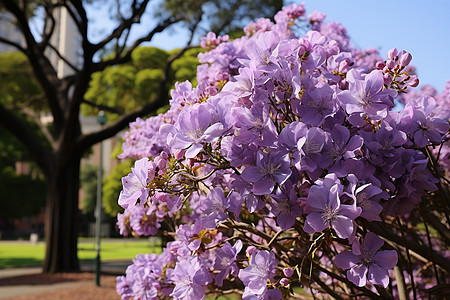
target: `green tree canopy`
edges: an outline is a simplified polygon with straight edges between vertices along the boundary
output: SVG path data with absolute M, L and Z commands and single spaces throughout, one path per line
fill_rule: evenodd
M 107 67 L 102 71 L 94 73 L 88 89 L 85 95 L 85 104 L 80 107 L 84 115 L 95 115 L 103 107 L 114 108 L 107 110 L 108 114 L 108 120 L 115 120 L 119 114 L 132 111 L 156 98 L 160 88 L 159 85 L 164 76 L 164 67 L 169 56 L 174 54 L 180 50 L 174 50 L 169 52 L 155 47 L 139 47 L 132 53 L 130 62 L 122 65 Z M 199 47 L 187 51 L 178 59 L 172 64 L 170 72 L 170 81 L 172 85 L 176 81 L 194 80 L 198 63 L 197 56 L 200 51 Z

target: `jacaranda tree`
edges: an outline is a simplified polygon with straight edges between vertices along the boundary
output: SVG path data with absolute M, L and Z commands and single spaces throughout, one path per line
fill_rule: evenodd
M 338 23 L 324 23 L 325 14 L 315 12 L 306 17 L 303 5 L 292 4 L 277 13 L 274 20 L 260 19 L 244 28 L 245 36 L 234 40 L 209 33 L 200 43 L 207 51 L 199 55 L 198 85 L 193 87 L 190 82 L 179 82 L 171 92 L 170 111 L 148 119 L 133 122 L 125 136 L 121 157 L 133 157 L 137 160 L 129 175 L 122 178 L 123 189 L 117 202 L 126 210 L 117 216 L 121 234 L 156 235 L 161 228 L 172 238 L 161 254 L 139 254 L 117 282 L 117 291 L 123 299 L 202 299 L 207 294 L 242 294 L 243 299 L 393 299 L 421 299 L 449 297 L 450 260 L 449 249 L 449 122 L 450 84 L 440 95 L 428 87 L 417 92 L 411 89 L 419 84 L 409 52 L 391 49 L 384 60 L 376 50 L 362 50 L 352 47 L 345 29 Z M 309 29 L 301 37 L 295 34 L 298 27 Z M 403 110 L 393 110 L 395 103 L 404 104 Z
M 207 28 L 216 27 L 223 30 L 247 18 L 244 11 L 235 14 L 227 13 L 219 17 L 215 12 L 228 12 L 239 4 L 241 0 L 218 1 L 214 0 L 198 0 L 180 10 L 176 4 L 187 2 L 175 0 L 155 2 L 148 0 L 94 1 L 70 0 L 36 1 L 1 0 L 0 12 L 4 21 L 12 24 L 17 28 L 17 35 L 8 37 L 0 36 L 0 43 L 8 45 L 24 55 L 36 81 L 38 95 L 25 93 L 13 82 L 14 97 L 0 97 L 0 125 L 20 141 L 47 180 L 46 199 L 46 222 L 45 227 L 46 249 L 43 271 L 49 273 L 79 271 L 79 261 L 77 256 L 78 216 L 80 162 L 83 154 L 95 144 L 115 135 L 138 117 L 150 115 L 168 104 L 172 76 L 181 66 L 174 67 L 173 63 L 185 52 L 192 48 L 191 43 L 195 34 Z M 123 111 L 104 102 L 102 97 L 93 97 L 87 93 L 92 80 L 99 83 L 98 75 L 104 71 L 113 77 L 114 73 L 105 71 L 112 68 L 125 69 L 125 75 L 128 68 L 117 67 L 128 63 L 139 54 L 133 52 L 141 45 L 152 40 L 154 36 L 177 23 L 182 25 L 188 32 L 186 47 L 168 56 L 165 61 L 159 62 L 161 56 L 149 58 L 160 63 L 162 72 L 141 75 L 140 80 L 150 79 L 157 90 L 153 90 L 146 104 L 136 109 L 129 107 Z M 80 114 L 82 104 L 119 115 L 97 131 L 85 134 L 81 129 Z M 273 9 L 281 0 L 265 1 L 244 1 L 247 7 L 253 7 L 252 14 L 261 15 Z M 103 22 L 97 22 L 95 27 L 97 8 L 105 8 L 114 25 L 110 28 L 103 28 Z M 135 27 L 146 18 L 150 18 L 154 23 L 135 35 Z M 72 37 L 59 36 L 60 28 L 71 25 Z M 67 49 L 59 46 L 64 38 L 70 38 L 73 42 Z M 79 55 L 75 62 L 66 51 L 75 49 Z M 55 60 L 62 62 L 68 71 L 63 73 L 55 64 Z M 120 99 L 110 99 L 114 105 Z M 42 117 L 42 112 L 47 113 L 45 121 Z M 115 97 L 119 91 L 115 90 L 111 94 Z M 120 94 L 122 100 L 128 95 Z M 35 16 L 38 22 L 30 21 Z M 99 59 L 107 53 L 106 59 Z M 68 23 L 61 24 L 65 18 Z

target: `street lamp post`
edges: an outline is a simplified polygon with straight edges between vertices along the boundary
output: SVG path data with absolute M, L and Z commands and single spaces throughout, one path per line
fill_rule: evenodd
M 100 287 L 100 274 L 101 270 L 100 257 L 100 246 L 101 222 L 102 195 L 103 161 L 103 144 L 104 143 L 100 142 L 99 165 L 98 169 L 97 186 L 97 194 L 95 214 L 96 221 L 95 228 L 96 251 L 95 268 L 95 284 Z M 104 112 L 100 111 L 97 116 L 97 121 L 101 127 L 107 122 L 107 118 Z

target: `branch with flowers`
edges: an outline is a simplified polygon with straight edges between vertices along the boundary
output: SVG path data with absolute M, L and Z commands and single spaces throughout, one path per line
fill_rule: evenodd
M 117 278 L 117 291 L 123 299 L 202 299 L 207 294 L 241 294 L 243 299 L 357 299 L 413 299 L 449 297 L 450 271 L 449 124 L 450 85 L 440 94 L 427 87 L 419 91 L 412 89 L 418 85 L 410 53 L 391 49 L 384 61 L 375 50 L 361 50 L 351 47 L 345 29 L 338 23 L 323 23 L 325 15 L 317 12 L 306 16 L 303 5 L 292 4 L 278 13 L 273 24 L 269 19 L 261 19 L 244 28 L 245 36 L 234 40 L 209 33 L 200 43 L 207 51 L 200 54 L 196 88 L 189 82 L 177 83 L 171 94 L 170 109 L 165 113 L 145 120 L 137 119 L 125 135 L 121 158 L 132 157 L 137 160 L 131 173 L 122 179 L 123 189 L 118 200 L 125 212 L 117 216 L 121 234 L 154 235 L 163 229 L 170 239 L 161 254 L 139 254 L 124 275 Z M 393 110 L 396 101 L 405 105 L 402 110 Z M 295 33 L 306 28 L 306 33 L 299 37 Z

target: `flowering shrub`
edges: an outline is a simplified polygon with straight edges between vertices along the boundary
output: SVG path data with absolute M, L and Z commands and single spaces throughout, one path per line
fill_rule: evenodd
M 117 292 L 125 299 L 202 299 L 207 294 L 242 294 L 243 299 L 288 299 L 305 297 L 310 294 L 317 298 L 398 298 L 407 299 L 449 296 L 450 261 L 449 200 L 449 85 L 441 95 L 429 88 L 417 92 L 411 89 L 419 84 L 408 52 L 392 49 L 384 61 L 374 49 L 362 50 L 352 48 L 345 30 L 339 23 L 323 23 L 325 15 L 316 11 L 306 17 L 303 5 L 292 4 L 275 15 L 276 24 L 264 18 L 244 28 L 245 36 L 234 40 L 209 33 L 201 42 L 207 51 L 199 55 L 198 86 L 194 87 L 188 82 L 175 84 L 168 112 L 148 119 L 134 121 L 125 137 L 122 156 L 138 159 L 130 174 L 122 179 L 123 189 L 118 202 L 126 211 L 118 216 L 118 224 L 122 234 L 152 235 L 162 228 L 171 238 L 160 255 L 139 254 L 123 276 L 117 278 Z M 295 33 L 299 27 L 311 29 L 299 38 Z M 392 110 L 396 100 L 405 105 L 401 111 Z

